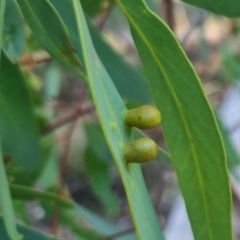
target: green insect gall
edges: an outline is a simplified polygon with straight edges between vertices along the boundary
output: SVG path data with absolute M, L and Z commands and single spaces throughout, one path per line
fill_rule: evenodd
M 143 138 L 136 140 L 129 143 L 125 144 L 124 149 L 124 161 L 127 163 L 143 163 L 148 162 L 152 160 L 157 157 L 158 152 L 158 148 L 155 142 L 152 140 L 148 138 Z
M 161 121 L 161 115 L 158 109 L 152 106 L 148 105 L 144 105 L 140 107 L 134 109 L 128 110 L 125 112 L 124 113 L 124 119 L 127 126 L 132 127 L 136 127 L 140 129 L 148 129 L 153 128 L 159 125 Z

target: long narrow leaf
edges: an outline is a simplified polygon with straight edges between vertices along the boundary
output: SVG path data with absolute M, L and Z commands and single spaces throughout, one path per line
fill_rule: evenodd
M 231 214 L 231 197 L 229 185 L 229 178 L 226 165 L 226 158 L 221 137 L 212 111 L 204 94 L 199 80 L 192 66 L 169 28 L 154 14 L 149 10 L 143 0 L 117 0 L 117 2 L 129 20 L 134 40 L 147 73 L 157 106 L 162 113 L 162 121 L 164 132 L 168 146 L 177 174 L 179 182 L 185 201 L 195 240 L 232 240 Z
M 17 4 L 15 0 L 8 0 L 6 3 L 6 8 L 4 20 L 3 43 L 3 49 L 8 58 L 13 62 L 16 62 L 20 57 L 24 50 L 25 46 L 25 38 L 23 22 L 21 18 L 20 11 Z
M 120 95 L 125 99 L 141 103 L 148 103 L 152 102 L 152 98 L 149 87 L 144 77 L 134 69 L 115 52 L 111 48 L 103 39 L 98 31 L 89 23 L 89 28 L 93 43 L 93 44 L 98 55 L 110 76 L 116 87 Z M 77 27 L 76 22 L 74 16 L 74 10 L 69 1 L 50 0 L 50 1 L 56 9 L 60 15 L 68 29 L 72 43 L 76 49 L 79 58 L 83 60 L 82 50 L 80 45 L 79 47 L 79 37 L 77 33 Z M 86 73 L 84 63 L 81 70 Z M 134 86 L 139 86 L 135 89 L 134 91 Z M 88 5 L 89 4 L 89 0 L 86 1 Z
M 75 53 L 74 49 L 71 45 L 69 36 L 66 28 L 59 15 L 52 5 L 48 0 L 17 0 L 22 12 L 28 23 L 32 31 L 37 39 L 48 52 L 64 65 L 77 74 L 81 74 L 77 67 L 80 63 L 80 62 Z
M 21 235 L 18 232 L 16 228 L 14 212 L 12 201 L 10 194 L 7 177 L 6 175 L 3 157 L 2 153 L 1 136 L 1 130 L 0 132 L 0 210 L 2 211 L 4 223 L 3 228 L 5 224 L 5 227 L 8 235 L 11 239 L 12 240 L 18 240 L 22 239 Z M 1 62 L 1 58 L 2 38 L 4 20 L 4 17 L 6 2 L 5 0 L 0 0 L 0 64 Z M 1 115 L 2 113 L 0 111 L 0 121 L 1 119 Z M 1 67 L 0 70 L 2 70 Z
M 215 13 L 218 14 L 233 18 L 238 17 L 240 16 L 240 10 L 239 12 L 240 6 L 240 1 L 238 0 L 233 0 L 229 1 L 223 0 L 213 0 L 215 1 L 207 0 L 182 0 L 182 1 L 196 6 L 210 11 Z
M 13 208 L 12 201 L 8 184 L 8 182 L 6 174 L 3 160 L 1 146 L 1 141 L 0 144 L 0 209 L 2 213 L 5 226 L 8 234 L 11 239 L 12 240 L 18 240 L 22 239 L 21 235 L 18 232 L 16 226 L 14 212 Z
M 18 66 L 13 64 L 3 55 L 2 56 L 0 79 L 0 113 L 1 111 L 0 126 L 2 143 L 2 147 L 17 161 L 23 166 L 29 169 L 36 169 L 40 166 L 42 158 L 42 153 L 40 145 L 38 130 L 36 120 L 33 111 L 33 106 L 31 97 L 26 83 L 22 73 L 20 71 Z
M 120 172 L 127 195 L 133 219 L 139 239 L 144 239 L 159 240 L 164 238 L 160 229 L 159 223 L 150 201 L 140 168 L 139 164 L 126 165 L 123 160 L 123 155 L 122 150 L 124 143 L 129 142 L 131 139 L 130 133 L 126 129 L 122 116 L 125 106 L 109 76 L 94 50 L 86 22 L 81 6 L 78 0 L 72 0 L 75 12 L 76 21 L 78 25 L 78 33 L 82 48 L 88 76 L 88 80 L 96 107 L 107 141 L 115 160 L 117 166 Z
M 29 187 L 14 184 L 10 184 L 10 189 L 12 197 L 12 198 L 19 199 L 33 200 L 40 199 L 45 199 L 59 205 L 67 208 L 71 208 L 74 206 L 73 202 L 69 199 L 60 196 L 47 191 L 39 190 Z
M 24 240 L 56 240 L 60 240 L 56 238 L 55 237 L 46 235 L 36 231 L 32 229 L 25 226 L 19 224 L 18 227 L 20 233 L 21 231 L 21 235 L 22 233 L 24 237 Z M 6 232 L 4 228 L 2 217 L 0 215 L 0 234 L 1 240 L 10 240 L 10 238 L 8 237 Z M 17 238 L 12 238 L 13 240 L 17 240 Z
M 4 17 L 6 5 L 6 0 L 0 0 L 0 52 L 2 48 L 2 37 L 3 33 L 4 21 Z M 1 60 L 1 56 L 0 58 Z

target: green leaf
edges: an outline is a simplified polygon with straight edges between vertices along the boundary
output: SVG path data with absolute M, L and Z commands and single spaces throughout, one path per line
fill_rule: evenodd
M 80 63 L 79 59 L 78 59 L 74 49 L 71 45 L 69 36 L 66 28 L 61 18 L 50 2 L 47 0 L 17 0 L 22 12 L 28 23 L 32 31 L 37 39 L 48 52 L 60 62 L 74 72 L 79 75 L 81 74 L 77 67 Z
M 152 103 L 153 101 L 149 86 L 146 80 L 142 74 L 134 69 L 128 64 L 124 61 L 122 57 L 118 54 L 105 42 L 100 33 L 89 24 L 89 28 L 94 46 L 98 55 L 106 68 L 106 69 L 114 83 L 117 89 L 121 96 L 125 99 L 134 101 L 138 103 Z
M 73 207 L 73 205 L 72 201 L 68 199 L 52 193 L 47 191 L 39 190 L 38 190 L 34 188 L 13 184 L 10 184 L 10 188 L 12 197 L 16 199 L 24 199 L 28 200 L 43 199 L 48 199 L 46 200 L 51 201 L 55 204 L 57 204 L 61 206 L 69 208 Z
M 15 0 L 8 0 L 6 3 L 6 7 L 4 19 L 3 41 L 3 49 L 6 55 L 12 62 L 16 62 L 20 57 L 24 50 L 25 46 L 25 40 L 24 29 L 23 24 L 18 6 Z
M 100 198 L 101 202 L 103 202 L 106 208 L 109 212 L 109 214 L 116 214 L 119 206 L 119 200 L 115 194 L 111 191 L 111 185 L 112 181 L 111 176 L 110 165 L 105 161 L 107 160 L 102 159 L 100 155 L 97 154 L 94 148 L 89 146 L 86 150 L 85 153 L 84 160 L 84 167 L 91 180 L 91 187 L 96 195 Z
M 85 127 L 85 129 L 90 147 L 94 149 L 97 155 L 103 160 L 110 165 L 113 163 L 113 158 L 108 146 L 107 143 L 106 139 L 102 130 L 101 126 L 96 124 L 86 124 Z
M 58 150 L 56 143 L 51 148 L 49 152 L 49 155 L 46 162 L 47 163 L 44 168 L 39 177 L 37 183 L 38 185 L 42 186 L 43 189 L 47 189 L 52 187 L 56 185 L 57 182 L 58 184 L 59 174 L 58 156 L 57 150 Z M 50 135 L 49 137 L 53 139 L 54 143 L 55 143 L 55 138 L 52 134 L 52 136 Z
M 60 209 L 59 214 L 59 219 L 62 225 L 66 226 L 69 230 L 76 235 L 77 235 L 78 239 L 85 240 L 94 240 L 99 239 L 102 235 L 94 229 L 91 225 L 86 223 L 85 218 L 83 224 L 83 218 L 79 213 L 75 206 L 74 207 L 69 209 L 63 208 Z M 43 207 L 46 214 L 49 219 L 52 219 L 56 210 L 56 209 L 50 202 L 45 200 L 46 199 L 42 199 L 41 203 L 41 207 Z
M 2 48 L 2 38 L 3 34 L 4 22 L 4 17 L 6 6 L 6 0 L 0 0 L 0 51 Z M 0 59 L 1 61 L 1 57 Z
M 41 164 L 35 169 L 31 169 L 23 167 L 20 163 L 13 159 L 12 159 L 7 163 L 5 167 L 9 181 L 13 184 L 17 184 L 27 186 L 32 186 L 40 176 L 42 172 L 46 170 L 46 168 L 49 163 L 51 157 L 52 159 L 53 151 L 53 146 L 55 142 L 55 141 L 54 137 L 50 135 L 41 140 L 42 150 L 42 157 Z M 5 157 L 9 157 L 8 155 Z M 45 179 L 48 180 L 48 178 Z
M 123 153 L 122 149 L 125 143 L 132 140 L 131 133 L 126 130 L 122 115 L 126 109 L 124 104 L 102 63 L 96 53 L 92 44 L 86 21 L 80 4 L 78 0 L 72 0 L 74 8 L 74 13 L 78 27 L 77 33 L 79 37 L 82 48 L 88 76 L 88 80 L 96 107 L 101 124 L 111 151 L 119 171 L 120 172 L 127 195 L 133 219 L 139 239 L 146 239 L 157 240 L 164 239 L 159 224 L 156 214 L 153 209 L 142 175 L 140 166 L 137 164 L 132 164 L 126 165 L 123 160 Z
M 56 100 L 60 93 L 61 88 L 62 72 L 60 67 L 58 63 L 57 65 L 56 62 L 52 62 L 52 63 L 48 65 L 48 67 L 46 71 L 45 78 L 44 90 L 45 96 L 49 101 L 53 101 Z
M 112 181 L 111 174 L 111 168 L 114 162 L 102 130 L 100 126 L 95 124 L 87 124 L 85 127 L 86 132 L 89 143 L 84 155 L 84 168 L 86 172 L 91 180 L 91 188 L 93 191 L 99 198 L 109 212 L 109 214 L 116 214 L 119 206 L 119 200 L 115 194 L 111 190 Z
M 98 54 L 106 69 L 113 81 L 120 94 L 124 99 L 131 100 L 135 102 L 144 103 L 148 103 L 152 102 L 152 98 L 151 93 L 144 77 L 123 60 L 103 39 L 98 31 L 89 23 L 89 29 L 93 40 L 94 46 Z M 71 39 L 71 41 L 75 47 L 79 58 L 83 60 L 83 56 L 81 46 L 79 46 L 79 37 L 77 34 L 77 27 L 74 16 L 74 10 L 69 1 L 50 0 L 51 2 L 59 13 L 68 29 Z M 86 71 L 82 66 L 81 70 L 86 73 Z M 135 86 L 138 86 L 135 91 L 134 88 Z
M 232 0 L 230 1 L 222 0 L 183 0 L 182 1 L 207 10 L 217 14 L 223 15 L 232 18 L 239 17 L 240 15 L 240 10 L 239 12 L 240 6 L 240 1 L 238 0 Z
M 15 213 L 18 217 L 18 221 L 27 225 L 30 225 L 31 223 L 29 214 L 26 202 L 24 201 L 15 200 L 14 202 L 13 200 L 13 204 Z
M 108 221 L 107 220 L 88 209 L 81 205 L 77 204 L 75 204 L 75 212 L 81 216 L 86 221 L 98 231 L 102 234 L 106 236 L 111 235 L 124 231 L 124 228 L 120 227 L 113 223 Z M 135 233 L 131 233 L 113 239 L 120 240 L 136 240 L 136 238 Z
M 89 16 L 93 16 L 97 14 L 102 10 L 103 10 L 108 6 L 111 4 L 112 4 L 113 0 L 81 0 L 82 7 L 85 13 L 86 12 Z
M 4 161 L 2 151 L 2 145 L 1 141 L 2 137 L 2 132 L 0 127 L 0 208 L 3 215 L 4 219 L 1 224 L 3 229 L 6 233 L 6 237 L 8 237 L 9 236 L 11 240 L 21 240 L 22 238 L 20 234 L 18 232 L 16 228 L 15 218 L 14 213 L 13 205 L 9 189 L 7 176 L 5 170 Z M 3 22 L 5 9 L 6 5 L 6 1 L 4 0 L 0 0 L 0 49 L 1 50 L 2 46 L 2 42 Z M 1 52 L 0 50 L 0 63 L 1 63 Z M 2 118 L 2 114 L 0 109 L 0 115 Z M 0 232 L 0 236 L 2 237 L 1 230 Z M 0 68 L 0 73 L 2 70 L 2 68 Z
M 13 158 L 23 166 L 30 169 L 37 169 L 41 162 L 41 147 L 40 147 L 38 131 L 36 121 L 33 112 L 33 106 L 31 101 L 29 92 L 22 74 L 18 68 L 18 66 L 13 64 L 2 54 L 1 70 L 0 75 L 0 110 L 1 116 L 0 123 L 0 127 L 3 149 L 13 156 Z
M 1 221 L 0 225 L 0 235 L 2 239 L 2 232 L 6 232 L 6 238 L 3 239 L 8 239 L 7 235 L 8 236 L 9 236 L 11 240 L 21 240 L 22 238 L 20 234 L 18 232 L 16 228 L 16 224 L 15 219 L 13 205 L 8 184 L 7 176 L 6 175 L 2 153 L 1 140 L 0 143 L 0 194 L 0 208 L 3 216 L 4 224 Z M 4 225 L 5 225 L 6 229 L 5 231 Z M 1 226 L 3 230 L 1 232 Z
M 221 240 L 232 239 L 231 212 L 232 205 L 229 185 L 229 178 L 226 165 L 226 158 L 221 137 L 211 108 L 204 94 L 199 80 L 193 68 L 173 34 L 166 24 L 148 9 L 142 0 L 116 0 L 129 20 L 134 40 L 147 73 L 157 106 L 162 115 L 162 123 L 165 136 L 183 195 L 194 235 L 195 240 Z
M 24 235 L 24 240 L 58 240 L 57 238 L 50 236 L 45 235 L 41 233 L 27 227 L 19 224 L 18 227 L 19 232 Z M 12 239 L 8 237 L 8 236 L 4 227 L 3 220 L 1 216 L 0 217 L 0 235 L 2 240 L 8 240 Z M 16 240 L 19 238 L 12 238 L 13 239 L 11 240 Z

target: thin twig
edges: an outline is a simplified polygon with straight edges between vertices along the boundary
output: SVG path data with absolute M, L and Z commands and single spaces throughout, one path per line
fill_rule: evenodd
M 30 67 L 34 66 L 38 64 L 45 63 L 51 61 L 52 61 L 52 57 L 47 55 L 48 56 L 46 56 L 39 58 L 34 59 L 30 58 L 24 59 L 20 61 L 20 65 L 26 67 Z
M 59 162 L 60 167 L 59 178 L 59 182 L 60 182 L 58 191 L 59 195 L 63 195 L 64 194 L 66 175 L 67 177 L 67 169 L 69 152 L 71 143 L 71 139 L 76 125 L 77 119 L 75 119 L 75 120 L 69 127 L 67 131 L 66 141 L 63 144 L 61 153 L 60 158 L 60 164 Z M 57 232 L 59 224 L 59 220 L 61 212 L 61 208 L 60 207 L 56 207 L 55 209 L 53 221 L 52 232 L 55 235 L 57 235 Z
M 79 107 L 74 109 L 72 113 L 63 119 L 62 119 L 51 126 L 47 129 L 45 129 L 44 134 L 46 134 L 50 132 L 67 123 L 71 123 L 68 127 L 68 128 L 65 134 L 65 140 L 62 145 L 59 160 L 60 171 L 59 172 L 59 180 L 58 191 L 59 195 L 64 195 L 66 188 L 65 190 L 65 185 L 67 174 L 67 168 L 71 143 L 72 136 L 77 123 L 78 118 L 89 112 L 93 110 L 93 106 L 94 105 L 90 104 L 84 107 L 82 103 L 83 103 L 86 96 L 86 92 L 84 87 L 75 97 L 79 106 Z M 61 213 L 61 208 L 57 207 L 56 209 L 55 207 L 55 212 L 53 222 L 53 233 L 57 234 L 58 226 L 59 228 L 59 220 Z
M 62 148 L 62 153 L 60 157 L 60 172 L 59 176 L 60 184 L 60 193 L 64 187 L 65 183 L 65 181 L 67 174 L 67 165 L 69 153 L 70 146 L 71 144 L 71 140 L 74 130 L 76 126 L 77 121 L 75 120 L 69 127 L 67 131 L 66 141 L 62 144 L 64 145 Z
M 114 2 L 110 4 L 102 11 L 102 12 L 99 17 L 96 21 L 94 25 L 95 25 L 95 26 L 98 30 L 102 30 L 112 10 L 114 5 L 115 5 L 115 2 Z
M 92 104 L 88 104 L 87 106 L 80 106 L 76 108 L 69 114 L 63 118 L 55 122 L 46 128 L 41 131 L 41 135 L 45 136 L 46 135 L 47 135 L 61 127 L 67 124 L 76 120 L 80 117 L 82 116 L 90 113 L 93 112 L 94 108 Z
M 173 4 L 172 0 L 163 0 L 164 13 L 166 21 L 170 28 L 174 31 L 175 21 L 174 17 Z

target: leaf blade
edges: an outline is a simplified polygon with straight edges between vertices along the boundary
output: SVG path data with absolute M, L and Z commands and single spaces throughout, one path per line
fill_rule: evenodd
M 3 156 L 2 151 L 2 143 L 1 145 L 2 138 L 2 134 L 0 130 L 0 193 L 1 191 L 0 198 L 0 207 L 2 211 L 4 217 L 2 227 L 7 229 L 6 230 L 9 237 L 13 240 L 21 240 L 22 238 L 20 234 L 18 232 L 16 227 L 15 220 L 14 211 L 12 201 L 8 184 L 8 182 L 5 169 Z M 2 37 L 4 21 L 4 16 L 6 4 L 6 0 L 0 0 L 0 49 L 1 51 L 2 47 Z M 0 50 L 0 65 L 1 65 L 1 52 Z M 3 70 L 0 67 L 1 71 Z
M 74 49 L 71 45 L 69 36 L 66 28 L 61 18 L 55 9 L 49 1 L 45 0 L 17 0 L 22 12 L 35 36 L 45 49 L 60 62 L 71 70 L 78 75 L 81 75 L 81 73 L 78 69 L 79 64 L 80 66 L 80 61 L 76 55 Z
M 145 78 L 133 68 L 122 59 L 104 40 L 99 32 L 91 25 L 90 21 L 88 21 L 88 25 L 95 49 L 102 62 L 113 81 L 118 91 L 123 98 L 129 100 L 136 102 L 143 103 L 152 103 L 152 98 L 150 90 Z M 72 43 L 76 49 L 79 58 L 83 60 L 82 50 L 79 46 L 79 39 L 77 34 L 77 27 L 75 22 L 73 10 L 71 4 L 70 6 L 70 1 L 66 1 L 50 0 L 53 5 L 59 13 L 68 29 Z M 84 65 L 80 67 L 83 72 L 86 72 Z M 137 90 L 133 91 L 135 85 L 139 85 Z
M 34 239 L 39 240 L 58 240 L 57 238 L 43 234 L 25 226 L 18 224 L 18 228 L 21 233 L 24 237 L 24 240 L 30 240 Z M 0 232 L 1 238 L 5 240 L 9 240 L 9 237 L 7 235 L 3 225 L 3 221 L 1 215 L 0 217 Z M 15 240 L 18 238 L 12 238 Z
M 74 7 L 76 20 L 78 24 L 78 32 L 81 42 L 88 76 L 88 80 L 97 110 L 108 144 L 113 155 L 117 166 L 122 178 L 127 195 L 133 219 L 139 239 L 150 239 L 155 240 L 164 239 L 163 235 L 161 231 L 157 217 L 153 209 L 142 175 L 139 164 L 126 165 L 123 160 L 123 155 L 122 148 L 124 144 L 132 140 L 130 133 L 127 131 L 124 123 L 122 114 L 126 109 L 109 76 L 94 50 L 86 22 L 82 11 L 81 6 L 77 0 L 71 0 Z
M 0 198 L 0 205 L 3 216 L 4 224 L 9 237 L 13 240 L 21 240 L 22 236 L 17 231 L 15 219 L 13 206 L 9 188 L 8 183 L 8 182 L 5 170 L 1 147 L 1 141 L 0 143 L 0 193 L 1 191 Z
M 240 15 L 239 8 L 240 10 L 240 2 L 237 0 L 229 1 L 226 5 L 226 1 L 224 0 L 217 0 L 213 1 L 203 0 L 181 0 L 184 2 L 201 8 L 205 9 L 214 13 L 226 16 L 232 18 L 239 17 Z
M 4 19 L 3 43 L 3 49 L 8 58 L 13 62 L 16 62 L 20 57 L 24 50 L 25 46 L 25 38 L 23 24 L 19 10 L 17 4 L 14 0 L 8 0 L 6 5 L 6 9 Z
M 127 17 L 131 26 L 132 34 L 147 73 L 157 106 L 162 113 L 162 123 L 166 139 L 177 174 L 181 189 L 184 196 L 195 239 L 203 240 L 210 239 L 232 239 L 231 220 L 231 198 L 229 186 L 229 179 L 226 166 L 226 158 L 221 138 L 211 109 L 207 100 L 203 94 L 200 82 L 195 72 L 174 36 L 165 24 L 147 8 L 144 1 L 136 0 L 130 2 L 126 0 L 116 0 Z M 196 216 L 196 212 L 201 209 L 201 213 Z M 221 199 L 221 203 L 216 201 L 216 199 Z
M 3 55 L 2 56 L 0 79 L 0 111 L 1 113 L 0 126 L 3 148 L 14 157 L 14 159 L 27 168 L 32 169 L 37 168 L 41 162 L 41 150 L 37 125 L 33 112 L 33 106 L 29 92 L 23 76 L 17 66 L 13 64 Z

